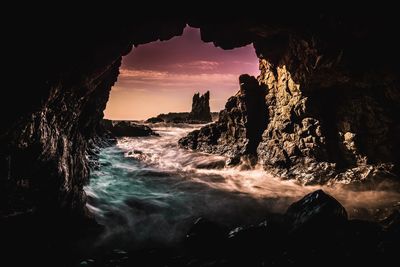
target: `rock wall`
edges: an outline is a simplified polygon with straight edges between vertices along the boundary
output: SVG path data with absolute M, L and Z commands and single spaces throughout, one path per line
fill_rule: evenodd
M 13 83 L 4 90 L 6 104 L 0 106 L 1 114 L 5 114 L 0 129 L 0 176 L 1 218 L 26 212 L 40 212 L 50 214 L 55 211 L 79 217 L 85 214 L 85 196 L 82 189 L 88 177 L 86 149 L 102 116 L 111 86 L 117 78 L 121 57 L 129 52 L 132 44 L 139 45 L 159 39 L 164 41 L 181 33 L 186 24 L 201 28 L 201 40 L 229 49 L 253 43 L 260 59 L 261 73 L 258 84 L 251 78 L 246 78 L 242 88 L 250 87 L 228 101 L 226 110 L 221 113 L 219 122 L 194 134 L 200 137 L 186 141 L 188 147 L 235 155 L 256 155 L 264 167 L 287 177 L 302 177 L 307 181 L 324 181 L 331 177 L 342 178 L 330 175 L 332 169 L 336 174 L 350 171 L 350 176 L 381 171 L 374 166 L 382 165 L 382 173 L 392 164 L 398 168 L 399 134 L 399 69 L 399 43 L 394 33 L 397 29 L 397 16 L 386 12 L 340 13 L 329 13 L 320 11 L 272 12 L 264 16 L 240 11 L 240 16 L 224 17 L 220 14 L 214 17 L 198 16 L 189 11 L 184 15 L 166 17 L 143 11 L 144 18 L 136 15 L 123 16 L 118 8 L 117 18 L 112 18 L 110 9 L 104 14 L 73 11 L 74 16 L 63 17 L 60 12 L 46 10 L 45 14 L 30 11 L 20 23 L 14 23 L 16 29 L 8 28 L 5 32 L 5 53 L 12 56 L 2 63 L 10 71 L 4 76 Z M 259 111 L 256 116 L 252 115 L 253 109 Z
M 263 92 L 248 103 L 240 98 L 241 92 L 229 100 L 218 122 L 193 132 L 180 141 L 181 146 L 207 152 L 227 155 L 231 157 L 230 163 L 238 164 L 251 156 L 253 165 L 257 162 L 270 172 L 283 178 L 296 179 L 306 184 L 325 183 L 335 181 L 348 183 L 398 177 L 399 160 L 396 156 L 399 146 L 399 118 L 395 115 L 399 108 L 399 82 L 396 70 L 374 71 L 374 66 L 367 68 L 357 62 L 352 62 L 341 50 L 313 37 L 307 38 L 294 35 L 287 35 L 253 43 L 260 60 L 260 74 L 254 87 L 262 88 Z M 258 121 L 253 127 L 263 133 L 261 138 L 256 135 L 246 135 L 245 122 Z M 246 112 L 244 106 L 264 106 L 267 116 L 259 111 L 254 113 Z M 263 97 L 263 105 L 255 104 Z M 280 47 L 271 53 L 271 46 Z M 248 144 L 257 150 L 247 149 Z
M 192 132 L 186 137 L 179 140 L 180 145 L 187 148 L 200 150 L 206 152 L 226 155 L 231 158 L 229 163 L 234 164 L 239 162 L 241 157 L 247 155 L 251 158 L 256 155 L 257 146 L 261 138 L 262 133 L 267 122 L 267 116 L 266 107 L 264 99 L 265 93 L 265 89 L 259 85 L 257 81 L 254 77 L 247 75 L 241 75 L 239 78 L 240 88 L 239 92 L 234 96 L 228 99 L 224 110 L 220 112 L 218 122 L 207 125 L 200 129 Z
M 396 155 L 399 143 L 395 135 L 399 134 L 399 121 L 394 112 L 399 106 L 397 85 L 398 79 L 375 73 L 368 77 L 364 74 L 360 76 L 345 69 L 347 63 L 343 57 L 343 51 L 329 57 L 325 56 L 318 45 L 311 40 L 298 39 L 293 37 L 287 41 L 286 49 L 278 62 L 273 62 L 263 59 L 261 51 L 259 83 L 267 88 L 266 102 L 269 114 L 269 122 L 257 151 L 260 162 L 265 168 L 283 177 L 298 179 L 306 183 L 323 183 L 334 180 L 347 183 L 364 180 L 372 180 L 394 176 L 399 163 Z

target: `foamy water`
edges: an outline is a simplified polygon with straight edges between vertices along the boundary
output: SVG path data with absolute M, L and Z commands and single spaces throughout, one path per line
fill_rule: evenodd
M 259 222 L 272 212 L 283 213 L 290 204 L 310 192 L 321 188 L 335 197 L 345 206 L 351 217 L 371 217 L 383 212 L 385 208 L 398 204 L 400 200 L 400 194 L 397 190 L 388 191 L 384 189 L 350 191 L 340 185 L 328 187 L 299 185 L 292 181 L 283 181 L 268 174 L 260 168 L 245 171 L 239 168 L 224 168 L 225 157 L 186 150 L 178 147 L 178 140 L 200 125 L 180 125 L 180 127 L 153 127 L 161 137 L 120 138 L 116 146 L 103 149 L 100 155 L 101 169 L 92 172 L 90 185 L 85 188 L 89 197 L 88 206 L 101 224 L 105 225 L 107 231 L 101 242 L 114 242 L 140 247 L 156 243 L 165 244 L 181 240 L 196 217 L 203 216 L 233 227 L 242 224 L 250 224 Z

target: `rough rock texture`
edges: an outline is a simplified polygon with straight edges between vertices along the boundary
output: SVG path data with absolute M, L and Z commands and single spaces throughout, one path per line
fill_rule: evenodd
M 399 119 L 394 115 L 400 104 L 398 92 L 395 88 L 397 83 L 396 78 L 383 76 L 379 78 L 374 74 L 368 77 L 364 75 L 360 77 L 343 72 L 344 61 L 342 51 L 329 59 L 314 42 L 296 39 L 290 39 L 280 61 L 273 63 L 265 59 L 260 59 L 260 71 L 259 82 L 267 88 L 266 102 L 269 114 L 269 121 L 258 149 L 259 160 L 265 168 L 283 177 L 295 178 L 307 183 L 322 183 L 332 179 L 347 183 L 351 182 L 392 176 L 393 166 L 398 164 L 396 153 L 399 143 L 394 136 L 399 133 Z
M 206 150 L 230 153 L 221 145 L 237 143 L 232 150 L 234 154 L 253 153 L 261 130 L 265 129 L 257 155 L 265 167 L 290 178 L 298 174 L 300 178 L 316 182 L 336 177 L 339 169 L 351 172 L 342 179 L 368 177 L 386 170 L 392 163 L 398 172 L 399 128 L 400 95 L 399 90 L 399 42 L 397 36 L 397 15 L 375 9 L 371 12 L 326 12 L 313 10 L 290 12 L 269 12 L 266 16 L 259 6 L 260 13 L 242 12 L 227 18 L 220 15 L 214 17 L 196 16 L 190 11 L 179 16 L 161 17 L 143 8 L 144 20 L 138 14 L 127 16 L 114 12 L 119 18 L 111 18 L 111 6 L 105 14 L 94 12 L 80 12 L 76 9 L 65 17 L 59 11 L 33 12 L 23 15 L 24 21 L 4 30 L 6 53 L 12 57 L 3 63 L 11 73 L 5 75 L 12 84 L 6 88 L 4 98 L 8 105 L 0 105 L 1 114 L 6 114 L 0 126 L 0 175 L 1 217 L 28 211 L 51 214 L 55 211 L 80 217 L 86 213 L 83 186 L 88 180 L 86 149 L 102 116 L 111 86 L 117 78 L 121 57 L 129 52 L 132 44 L 139 45 L 159 39 L 166 40 L 181 33 L 186 24 L 201 28 L 201 39 L 224 49 L 229 49 L 253 43 L 261 62 L 260 82 L 265 88 L 266 99 L 263 104 L 267 106 L 269 121 L 256 130 L 249 126 L 253 120 L 264 119 L 264 115 L 255 117 L 241 115 L 251 111 L 246 99 L 252 93 L 236 96 L 228 102 L 227 109 L 233 109 L 236 113 L 221 113 L 221 121 L 197 133 L 200 141 L 185 146 Z M 29 68 L 21 79 L 21 62 L 26 62 Z M 247 139 L 254 133 L 256 140 Z M 383 165 L 381 169 L 373 166 Z
M 209 103 L 210 95 L 209 91 L 208 90 L 205 94 L 201 95 L 198 93 L 194 94 L 192 102 L 192 107 L 191 111 L 189 115 L 189 119 L 192 120 L 200 121 L 205 122 L 211 122 L 212 120 Z
M 134 137 L 145 136 L 158 135 L 158 134 L 154 132 L 151 128 L 145 125 L 138 124 L 130 121 L 114 121 L 103 119 L 102 124 L 105 130 L 110 132 L 112 136 L 119 137 Z
M 286 216 L 290 222 L 290 231 L 294 232 L 297 231 L 311 231 L 315 231 L 322 227 L 325 229 L 347 221 L 348 217 L 345 208 L 335 199 L 320 189 L 305 196 L 300 200 L 290 205 L 286 213 Z
M 7 220 L 25 213 L 30 214 L 39 214 L 52 219 L 42 219 L 48 222 L 53 222 L 51 227 L 55 227 L 59 224 L 68 224 L 69 220 L 81 220 L 89 216 L 85 207 L 86 197 L 83 188 L 89 177 L 88 158 L 86 154 L 89 142 L 97 137 L 96 130 L 103 116 L 111 87 L 117 79 L 122 56 L 130 52 L 132 44 L 136 45 L 160 39 L 164 40 L 181 34 L 185 24 L 184 20 L 174 19 L 161 23 L 153 23 L 148 19 L 148 24 L 138 24 L 132 21 L 130 26 L 117 26 L 109 20 L 105 23 L 95 20 L 82 21 L 75 15 L 73 23 L 69 20 L 45 20 L 42 25 L 40 20 L 33 19 L 20 33 L 25 38 L 36 40 L 30 48 L 33 52 L 23 58 L 33 66 L 25 73 L 23 79 L 16 76 L 14 86 L 8 90 L 6 100 L 11 105 L 2 105 L 2 113 L 7 114 L 0 128 L 0 213 L 1 219 Z M 13 49 L 18 48 L 14 55 L 20 54 L 24 49 L 15 42 Z M 13 61 L 23 62 L 15 57 Z
M 200 129 L 192 132 L 186 137 L 179 140 L 179 144 L 184 147 L 191 149 L 195 149 L 210 153 L 224 154 L 230 157 L 232 162 L 240 161 L 240 157 L 244 155 L 255 156 L 257 147 L 264 129 L 261 127 L 267 125 L 267 113 L 264 99 L 265 93 L 265 89 L 259 85 L 257 81 L 254 77 L 247 75 L 241 75 L 239 78 L 240 88 L 239 92 L 234 96 L 229 98 L 224 110 L 220 112 L 218 121 L 212 124 L 207 125 Z
M 199 131 L 194 132 L 180 142 L 183 147 L 214 153 L 231 155 L 234 159 L 231 163 L 244 162 L 236 156 L 256 155 L 258 159 L 251 161 L 260 163 L 265 169 L 278 176 L 290 179 L 297 179 L 306 184 L 325 183 L 335 181 L 346 183 L 373 181 L 386 178 L 394 178 L 399 176 L 399 158 L 396 153 L 400 148 L 399 136 L 400 132 L 400 121 L 397 115 L 400 109 L 399 74 L 395 63 L 389 54 L 385 59 L 370 52 L 373 47 L 380 47 L 375 38 L 362 30 L 366 26 L 356 25 L 350 29 L 327 21 L 328 17 L 321 18 L 321 25 L 327 26 L 325 34 L 321 34 L 322 29 L 313 29 L 306 33 L 272 31 L 269 35 L 253 43 L 260 61 L 259 87 L 264 88 L 265 99 L 264 104 L 267 111 L 267 119 L 263 121 L 264 113 L 244 114 L 244 118 L 238 123 L 223 123 L 224 119 Z M 243 133 L 243 121 L 259 120 L 258 130 L 263 132 L 261 141 L 257 134 L 254 138 L 245 139 Z M 233 117 L 236 113 L 235 102 L 231 97 L 223 111 Z M 204 36 L 213 38 L 218 34 L 211 29 L 204 29 Z M 247 143 L 255 144 L 257 151 L 244 149 Z M 374 33 L 380 38 L 389 38 L 382 33 Z

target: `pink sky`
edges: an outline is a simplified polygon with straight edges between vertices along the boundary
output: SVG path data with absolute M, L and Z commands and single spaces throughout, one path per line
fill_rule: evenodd
M 105 118 L 114 119 L 146 119 L 161 113 L 190 111 L 193 93 L 210 91 L 210 105 L 212 111 L 218 111 L 223 108 L 228 98 L 236 93 L 239 87 L 238 80 L 239 75 L 245 73 L 256 76 L 258 75 L 258 60 L 252 45 L 231 50 L 225 50 L 216 47 L 211 43 L 201 42 L 199 29 L 186 27 L 182 36 L 175 37 L 167 41 L 158 41 L 133 48 L 131 53 L 124 57 L 117 82 L 112 89 L 105 113 Z

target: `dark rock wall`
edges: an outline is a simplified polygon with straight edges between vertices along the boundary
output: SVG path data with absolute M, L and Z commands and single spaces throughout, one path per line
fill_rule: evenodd
M 396 155 L 400 144 L 395 136 L 399 134 L 399 120 L 395 114 L 400 104 L 397 100 L 398 90 L 398 78 L 391 72 L 384 73 L 369 71 L 361 75 L 357 72 L 361 69 L 349 70 L 343 51 L 338 51 L 336 56 L 326 57 L 317 43 L 312 39 L 308 41 L 292 37 L 287 40 L 286 49 L 278 61 L 274 63 L 263 58 L 260 47 L 257 49 L 261 57 L 259 82 L 267 88 L 266 102 L 269 112 L 269 122 L 258 149 L 259 160 L 266 168 L 281 176 L 298 179 L 307 183 L 315 183 L 326 182 L 331 179 L 349 182 L 393 176 L 387 172 L 395 172 L 399 162 Z
M 23 78 L 15 77 L 13 88 L 6 93 L 9 104 L 1 107 L 2 114 L 8 114 L 0 127 L 0 189 L 1 201 L 0 214 L 2 218 L 10 218 L 16 215 L 27 213 L 41 214 L 51 217 L 55 224 L 59 223 L 58 218 L 67 223 L 64 218 L 80 220 L 88 215 L 85 205 L 86 197 L 83 188 L 89 177 L 89 170 L 87 148 L 98 142 L 97 132 L 109 95 L 111 87 L 117 79 L 122 56 L 131 51 L 131 45 L 145 43 L 159 39 L 165 40 L 181 33 L 185 25 L 183 21 L 171 19 L 164 23 L 158 23 L 149 19 L 146 24 L 132 20 L 129 25 L 122 22 L 114 22 L 99 20 L 82 20 L 78 17 L 74 17 L 74 22 L 69 18 L 64 21 L 54 19 L 51 24 L 44 15 L 42 23 L 34 19 L 23 31 L 27 39 L 36 40 L 30 44 L 31 53 L 25 54 L 17 61 L 35 65 L 25 72 Z M 19 48 L 20 41 L 13 49 Z M 26 48 L 21 48 L 16 55 Z
M 80 15 L 75 11 L 66 18 L 59 12 L 46 11 L 47 16 L 32 12 L 23 19 L 28 23 L 14 23 L 18 29 L 5 31 L 7 51 L 13 57 L 4 63 L 12 73 L 6 77 L 8 81 L 13 81 L 4 98 L 8 105 L 1 105 L 1 114 L 5 114 L 0 129 L 0 188 L 2 216 L 28 211 L 61 211 L 81 217 L 85 212 L 85 196 L 82 189 L 88 178 L 86 151 L 88 141 L 93 137 L 105 107 L 110 89 L 117 78 L 121 57 L 129 52 L 132 44 L 137 45 L 160 39 L 166 40 L 181 33 L 186 24 L 201 28 L 201 38 L 225 49 L 229 49 L 253 43 L 260 59 L 261 73 L 258 86 L 252 78 L 246 78 L 242 87 L 250 86 L 248 92 L 241 92 L 229 100 L 225 111 L 220 114 L 219 122 L 191 135 L 199 135 L 186 146 L 206 151 L 239 155 L 255 153 L 264 166 L 284 176 L 299 175 L 310 181 L 321 181 L 340 168 L 347 170 L 367 164 L 392 164 L 398 167 L 399 125 L 399 57 L 396 16 L 378 11 L 346 14 L 309 11 L 288 13 L 270 12 L 268 16 L 244 15 L 223 18 L 220 14 L 213 18 L 189 14 L 175 17 L 155 16 L 138 17 L 138 12 L 125 16 L 118 13 L 118 20 L 110 17 L 111 10 L 92 19 L 87 11 Z M 29 68 L 21 79 L 21 62 L 25 62 Z M 366 173 L 363 168 L 352 172 Z
M 297 179 L 305 183 L 324 183 L 337 180 L 345 183 L 378 179 L 399 176 L 399 161 L 396 155 L 399 148 L 398 134 L 400 122 L 397 115 L 400 106 L 399 95 L 399 82 L 398 53 L 388 49 L 393 48 L 394 41 L 389 41 L 391 24 L 386 19 L 372 20 L 376 15 L 368 18 L 361 16 L 349 17 L 345 15 L 332 16 L 328 15 L 321 16 L 312 23 L 312 15 L 306 18 L 296 27 L 289 21 L 280 25 L 266 18 L 270 24 L 251 25 L 243 26 L 252 28 L 251 33 L 238 31 L 238 35 L 244 43 L 252 38 L 260 63 L 259 86 L 265 89 L 265 103 L 268 119 L 262 124 L 262 113 L 253 115 L 242 112 L 243 118 L 235 123 L 216 123 L 193 133 L 180 141 L 182 146 L 213 153 L 226 154 L 232 157 L 239 155 L 250 155 L 255 153 L 242 148 L 246 147 L 246 142 L 257 144 L 257 160 L 266 169 L 279 176 L 292 179 Z M 213 40 L 216 44 L 229 49 L 235 36 L 232 32 L 223 30 L 223 26 L 216 27 L 206 24 L 202 30 L 203 40 Z M 261 140 L 243 138 L 243 121 L 259 119 L 258 130 L 263 131 Z M 227 103 L 224 113 L 234 116 L 242 104 L 231 98 Z M 235 163 L 242 162 L 236 158 Z

